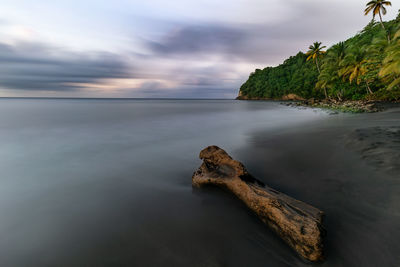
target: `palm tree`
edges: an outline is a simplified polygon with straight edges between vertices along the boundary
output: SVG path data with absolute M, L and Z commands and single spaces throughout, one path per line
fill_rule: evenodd
M 315 62 L 319 73 L 321 73 L 318 61 L 318 58 L 322 57 L 322 55 L 327 51 L 323 51 L 321 50 L 327 47 L 325 46 L 321 46 L 322 43 L 320 42 L 314 42 L 314 44 L 309 46 L 309 51 L 305 54 L 309 57 L 307 57 L 307 61 L 311 59 L 313 59 Z
M 334 45 L 328 50 L 329 52 L 327 53 L 326 60 L 336 65 L 339 65 L 340 63 L 344 58 L 346 54 L 346 46 L 344 42 L 340 42 Z
M 358 86 L 363 80 L 366 84 L 368 93 L 372 93 L 372 89 L 371 91 L 368 80 L 364 78 L 369 69 L 368 66 L 368 62 L 365 57 L 366 53 L 364 48 L 359 49 L 355 47 L 354 49 L 350 48 L 351 52 L 346 56 L 340 64 L 341 68 L 339 71 L 339 76 L 343 77 L 343 81 L 344 80 L 348 79 L 351 84 L 355 80 Z
M 327 93 L 326 88 L 332 88 L 334 84 L 338 81 L 339 76 L 338 74 L 339 66 L 341 62 L 344 58 L 346 54 L 346 46 L 344 42 L 339 42 L 331 47 L 327 52 L 322 62 L 321 68 L 321 72 L 318 78 L 318 82 L 316 84 L 316 89 L 324 89 L 325 96 L 327 99 Z M 340 101 L 342 92 L 336 92 L 337 95 Z
M 384 54 L 385 49 L 388 47 L 389 43 L 387 42 L 386 35 L 384 32 L 380 32 L 376 33 L 372 40 L 370 45 L 366 48 L 367 56 L 372 57 L 370 56 L 377 57 L 382 57 Z
M 372 0 L 366 4 L 365 15 L 368 15 L 372 10 L 373 18 L 378 14 L 380 19 L 380 23 L 383 29 L 386 31 L 386 29 L 383 23 L 382 18 L 382 14 L 385 15 L 386 15 L 387 11 L 385 7 L 386 6 L 390 6 L 392 5 L 390 1 L 382 0 Z M 390 38 L 388 34 L 388 41 L 390 41 Z
M 389 90 L 397 86 L 400 86 L 400 30 L 398 30 L 394 37 L 394 41 L 389 45 L 385 51 L 387 55 L 382 63 L 383 65 L 379 72 L 379 76 L 388 84 L 388 88 Z
M 338 66 L 341 60 L 345 57 L 346 47 L 345 43 L 343 42 L 339 42 L 328 49 L 324 57 L 323 61 L 321 65 L 321 71 L 323 71 L 324 67 L 331 66 Z
M 326 89 L 331 87 L 331 85 L 334 80 L 335 76 L 332 75 L 332 72 L 326 71 L 322 71 L 318 78 L 318 82 L 316 83 L 316 87 L 317 89 L 321 89 L 322 88 L 324 90 L 325 98 L 328 98 Z

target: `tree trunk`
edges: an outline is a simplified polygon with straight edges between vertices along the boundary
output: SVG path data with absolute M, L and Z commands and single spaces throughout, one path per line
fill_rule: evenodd
M 199 169 L 193 175 L 191 184 L 195 187 L 200 187 L 209 185 L 213 185 L 221 187 L 229 191 L 242 201 L 250 209 L 257 214 L 260 219 L 271 228 L 290 246 L 300 255 L 306 259 L 312 261 L 321 261 L 323 258 L 323 239 L 325 231 L 322 225 L 323 212 L 316 208 L 298 200 L 292 198 L 267 186 L 249 174 L 243 164 L 233 159 L 223 150 L 216 146 L 209 146 L 200 152 L 200 158 L 204 160 Z
M 380 10 L 379 11 L 380 23 L 383 29 L 386 31 L 386 29 L 383 23 L 382 16 Z
M 390 36 L 388 32 L 387 32 L 385 27 L 383 23 L 382 16 L 380 10 L 379 11 L 380 23 L 385 32 L 386 32 L 388 43 L 390 43 Z
M 318 61 L 318 57 L 317 55 L 316 59 L 315 63 L 316 62 L 317 69 L 320 75 L 321 73 Z M 325 95 L 325 99 L 327 99 L 327 93 L 325 85 L 323 88 L 324 90 Z
M 369 94 L 373 94 L 372 90 L 370 88 L 367 80 L 365 80 L 366 85 L 367 87 L 367 91 Z
M 318 55 L 316 58 L 316 63 L 317 69 L 320 75 L 321 72 L 320 71 L 318 60 Z
M 337 96 L 339 101 L 342 101 L 341 92 L 337 92 Z

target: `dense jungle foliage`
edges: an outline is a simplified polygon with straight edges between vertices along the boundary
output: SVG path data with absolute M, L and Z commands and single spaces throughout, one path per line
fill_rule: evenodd
M 384 22 L 377 22 L 373 19 L 362 31 L 346 41 L 335 44 L 326 51 L 322 51 L 321 43 L 315 42 L 307 53 L 300 52 L 295 56 L 290 57 L 277 67 L 268 67 L 262 70 L 258 69 L 252 73 L 247 81 L 240 87 L 240 95 L 246 98 L 257 98 L 278 99 L 285 95 L 292 93 L 305 98 L 314 98 L 359 99 L 400 100 L 400 12 L 395 20 Z

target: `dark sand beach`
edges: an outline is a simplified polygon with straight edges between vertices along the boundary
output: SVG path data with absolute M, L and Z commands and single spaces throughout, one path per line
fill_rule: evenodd
M 304 125 L 300 128 L 288 129 L 285 133 L 265 134 L 261 132 L 254 135 L 252 141 L 252 151 L 244 149 L 241 156 L 256 176 L 263 178 L 266 183 L 290 195 L 314 205 L 325 211 L 325 225 L 327 230 L 326 243 L 326 260 L 321 266 L 396 266 L 400 260 L 399 255 L 400 248 L 397 241 L 400 237 L 400 179 L 400 108 L 393 108 L 384 112 L 371 114 L 347 115 L 334 115 L 321 122 Z M 302 266 L 299 262 L 288 260 L 281 266 Z

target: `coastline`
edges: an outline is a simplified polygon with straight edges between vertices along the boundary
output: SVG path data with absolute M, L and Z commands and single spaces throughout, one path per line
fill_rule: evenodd
M 380 112 L 392 107 L 400 107 L 400 101 L 391 101 L 369 100 L 347 100 L 325 99 L 314 99 L 316 98 L 305 99 L 293 94 L 289 94 L 280 98 L 264 98 L 250 97 L 239 95 L 235 100 L 262 101 L 281 101 L 284 105 L 288 106 L 297 107 L 303 107 L 318 108 L 325 109 L 338 112 L 355 113 L 371 113 Z
M 391 102 L 386 102 L 370 100 L 348 100 L 342 101 L 332 100 L 326 100 L 308 99 L 308 100 L 297 102 L 290 102 L 285 105 L 292 106 L 300 106 L 305 107 L 326 109 L 334 111 L 352 113 L 372 113 L 384 111 L 388 106 Z

